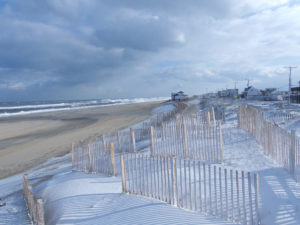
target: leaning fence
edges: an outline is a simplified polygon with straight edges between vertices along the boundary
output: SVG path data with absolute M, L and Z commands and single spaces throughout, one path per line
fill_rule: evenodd
M 300 182 L 300 143 L 300 139 L 295 135 L 295 131 L 290 132 L 280 127 L 275 123 L 265 120 L 261 112 L 256 108 L 246 105 L 240 105 L 238 111 L 238 121 L 239 127 L 243 128 L 252 134 L 262 146 L 264 150 L 264 152 L 268 155 L 281 166 L 287 169 L 295 178 L 297 182 Z
M 151 197 L 177 206 L 186 209 L 221 218 L 227 220 L 245 224 L 260 224 L 259 205 L 259 188 L 258 175 L 242 171 L 235 171 L 219 166 L 204 163 L 187 159 L 179 159 L 175 157 L 152 157 L 134 154 L 121 155 L 123 192 Z
M 44 216 L 44 212 L 43 199 L 41 198 L 35 198 L 34 194 L 33 193 L 32 187 L 29 183 L 28 180 L 28 176 L 26 173 L 23 177 L 22 183 L 23 185 L 23 194 L 26 205 L 28 210 L 28 214 L 33 224 L 38 225 L 44 225 L 45 223 Z

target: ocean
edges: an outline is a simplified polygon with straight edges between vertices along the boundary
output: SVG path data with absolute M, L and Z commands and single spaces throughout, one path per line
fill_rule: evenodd
M 0 102 L 0 117 L 6 117 L 18 115 L 32 114 L 35 113 L 46 112 L 76 109 L 94 107 L 115 105 L 128 104 L 148 102 L 155 101 L 162 101 L 170 99 L 162 96 L 157 98 L 145 98 L 123 99 L 102 99 L 82 100 L 78 100 L 56 101 L 39 101 L 17 102 Z

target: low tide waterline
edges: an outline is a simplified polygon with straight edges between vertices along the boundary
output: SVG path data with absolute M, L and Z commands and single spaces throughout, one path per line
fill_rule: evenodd
M 67 110 L 76 109 L 96 107 L 103 106 L 107 106 L 127 104 L 148 102 L 157 101 L 162 101 L 170 99 L 166 97 L 158 97 L 156 98 L 144 98 L 122 99 L 103 99 L 81 100 L 77 100 L 55 101 L 40 101 L 18 102 L 0 102 L 0 117 L 5 117 L 19 115 L 23 115 L 35 113 L 48 112 Z
M 117 104 L 104 107 L 100 106 L 84 107 L 67 110 L 63 110 L 49 111 L 41 113 L 30 113 L 27 115 L 19 115 L 4 117 L 0 117 L 0 179 L 21 172 L 38 165 L 43 162 L 52 157 L 62 155 L 70 152 L 72 143 L 77 143 L 84 142 L 95 139 L 103 134 L 116 131 L 138 123 L 150 117 L 154 109 L 160 106 L 164 105 L 163 101 L 153 101 L 145 102 L 145 99 L 143 103 L 127 104 Z

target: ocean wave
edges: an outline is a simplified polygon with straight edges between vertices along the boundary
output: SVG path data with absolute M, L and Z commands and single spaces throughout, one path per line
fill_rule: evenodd
M 0 106 L 0 117 L 5 117 L 21 115 L 35 114 L 37 113 L 50 112 L 67 110 L 76 109 L 96 107 L 102 107 L 116 105 L 130 104 L 157 101 L 164 101 L 170 99 L 166 97 L 157 97 L 155 98 L 144 98 L 122 99 L 106 99 L 92 100 L 70 101 L 55 103 L 52 102 L 46 103 L 37 102 L 36 104 L 32 103 L 25 105 L 23 102 L 21 106 L 20 103 L 10 103 L 11 105 Z

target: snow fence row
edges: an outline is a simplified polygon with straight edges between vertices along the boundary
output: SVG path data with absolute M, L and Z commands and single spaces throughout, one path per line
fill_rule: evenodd
M 295 131 L 293 130 L 290 132 L 280 127 L 276 124 L 266 120 L 261 112 L 256 108 L 246 105 L 241 105 L 238 109 L 238 126 L 246 130 L 253 135 L 262 146 L 265 153 L 269 156 L 281 166 L 287 169 L 291 174 L 295 178 L 296 182 L 300 182 L 300 139 L 295 135 Z
M 22 184 L 23 182 L 23 194 L 26 205 L 28 210 L 28 214 L 31 220 L 34 225 L 43 225 L 45 224 L 44 215 L 44 210 L 43 199 L 41 198 L 35 198 L 32 187 L 28 182 L 28 176 L 26 173 L 23 177 Z
M 118 131 L 109 135 L 104 135 L 99 139 L 86 145 L 76 146 L 72 145 L 72 164 L 73 170 L 95 173 L 104 173 L 108 175 L 115 175 L 121 173 L 121 167 L 119 158 L 121 153 L 135 153 L 142 149 L 150 147 L 151 155 L 171 156 L 174 155 L 181 158 L 188 158 L 210 162 L 223 162 L 223 143 L 221 122 L 216 121 L 214 114 L 214 110 L 212 107 L 211 111 L 204 112 L 202 117 L 198 114 L 183 116 L 175 116 L 174 111 L 155 117 L 148 125 L 144 122 L 141 128 Z M 202 121 L 207 114 L 209 120 Z
M 145 139 L 141 142 L 136 142 L 135 137 L 135 131 L 131 129 L 126 139 L 118 138 L 118 140 L 125 140 L 122 142 L 110 142 L 108 146 L 104 137 L 100 143 L 100 141 L 94 142 L 84 146 L 72 147 L 72 170 L 81 171 L 88 173 L 104 173 L 108 175 L 115 175 L 121 173 L 121 166 L 119 158 L 121 153 L 137 153 L 139 150 L 150 146 L 151 156 L 170 156 L 175 155 L 179 158 L 188 158 L 203 161 L 217 163 L 223 162 L 223 147 L 222 128 L 220 123 L 218 126 L 199 125 L 175 123 L 170 123 L 156 128 L 151 126 L 149 130 L 150 136 Z M 127 151 L 120 151 L 120 146 L 124 146 L 126 144 L 132 147 L 127 147 Z M 116 150 L 115 146 L 118 146 Z
M 176 206 L 182 208 L 225 219 L 226 220 L 246 224 L 260 224 L 259 205 L 259 182 L 258 174 L 230 169 L 226 167 L 203 163 L 202 162 L 188 159 L 178 159 L 175 157 L 149 156 L 133 154 L 121 155 L 122 175 L 122 185 L 124 193 L 141 195 L 157 199 Z

